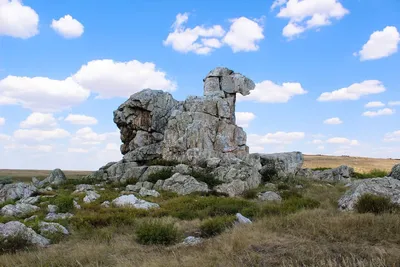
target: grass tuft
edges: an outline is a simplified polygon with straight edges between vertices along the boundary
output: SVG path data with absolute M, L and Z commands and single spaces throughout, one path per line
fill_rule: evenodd
M 173 223 L 168 223 L 152 219 L 154 220 L 144 221 L 138 225 L 135 231 L 136 235 L 136 239 L 138 243 L 146 245 L 172 245 L 179 241 L 180 233 Z

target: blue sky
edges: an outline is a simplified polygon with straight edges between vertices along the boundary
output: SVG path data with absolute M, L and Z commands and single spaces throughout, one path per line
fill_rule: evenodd
M 173 0 L 128 1 L 60 0 L 53 3 L 45 1 L 0 0 L 0 168 L 33 168 L 96 169 L 108 161 L 120 159 L 118 130 L 112 120 L 112 111 L 130 95 L 147 87 L 170 91 L 176 99 L 182 100 L 191 95 L 202 95 L 203 77 L 216 66 L 226 66 L 251 78 L 258 86 L 248 97 L 240 97 L 237 106 L 237 120 L 246 130 L 251 151 L 267 153 L 298 150 L 310 154 L 348 155 L 400 158 L 400 55 L 398 51 L 400 39 L 400 1 L 396 0 L 280 0 L 276 1 L 254 0 L 249 5 L 237 1 L 193 1 Z

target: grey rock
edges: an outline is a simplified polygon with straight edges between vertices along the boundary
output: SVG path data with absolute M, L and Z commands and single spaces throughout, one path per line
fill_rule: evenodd
M 137 184 L 133 185 L 127 185 L 125 190 L 128 191 L 135 192 L 139 192 L 140 190 L 143 186 L 143 182 L 138 182 Z
M 36 233 L 33 229 L 29 228 L 20 222 L 16 221 L 12 221 L 4 224 L 0 223 L 0 236 L 4 238 L 14 237 L 18 236 L 24 239 L 30 243 L 41 247 L 45 247 L 49 245 L 50 244 L 50 240 Z
M 91 191 L 95 190 L 95 186 L 94 185 L 84 184 L 79 184 L 81 185 L 76 185 L 76 191 L 75 189 L 74 193 L 78 193 L 82 192 Z
M 73 204 L 75 209 L 81 209 L 81 207 L 76 200 L 73 200 Z
M 50 213 L 56 213 L 58 209 L 59 208 L 55 205 L 48 205 L 47 207 L 47 211 Z
M 145 197 L 143 196 L 148 196 L 159 197 L 160 195 L 160 193 L 155 190 L 150 190 L 143 187 L 142 187 L 139 192 L 139 195 Z
M 14 200 L 31 197 L 33 194 L 37 192 L 37 188 L 33 185 L 24 183 L 20 182 L 22 183 L 7 184 L 3 186 L 0 190 L 0 203 L 10 200 Z
M 351 186 L 349 190 L 339 199 L 338 203 L 339 209 L 344 210 L 353 210 L 355 207 L 355 205 L 360 197 L 365 194 L 370 194 L 389 197 L 393 203 L 400 204 L 400 180 L 389 177 L 383 178 L 376 178 L 360 180 L 354 181 Z
M 38 220 L 39 217 L 37 215 L 33 215 L 29 217 L 25 219 L 24 218 L 24 222 L 28 222 Z
M 261 193 L 258 195 L 258 199 L 260 199 L 262 201 L 272 201 L 281 202 L 282 200 L 281 196 L 278 194 L 274 192 L 270 191 L 266 191 L 266 192 Z
M 389 176 L 395 179 L 396 179 L 400 180 L 400 164 L 398 164 L 393 167 L 391 172 Z
M 144 166 L 140 166 L 135 162 L 118 162 L 107 169 L 107 175 L 109 180 L 116 181 L 124 182 L 125 181 L 132 178 L 136 178 L 139 179 L 146 170 L 148 168 Z
M 132 194 L 130 195 L 124 195 L 117 198 L 112 201 L 112 204 L 118 207 L 130 207 L 140 209 L 146 209 L 146 210 L 154 208 L 159 208 L 159 205 L 155 203 L 148 202 L 137 198 Z
M 0 212 L 3 216 L 20 217 L 22 217 L 32 213 L 39 210 L 39 207 L 29 204 L 22 203 L 20 204 L 16 204 L 14 205 L 10 204 L 3 207 Z
M 57 233 L 61 233 L 65 235 L 69 235 L 69 231 L 63 226 L 57 223 L 40 222 L 38 226 L 39 226 L 39 231 L 41 235 L 52 234 Z
M 61 169 L 54 169 L 47 178 L 43 180 L 36 183 L 35 186 L 39 188 L 50 185 L 59 185 L 64 184 L 67 180 L 66 176 L 65 175 L 62 171 Z
M 74 216 L 72 215 L 74 214 L 68 213 L 48 213 L 45 218 L 45 220 L 50 221 L 61 220 L 68 219 Z
M 250 224 L 252 223 L 250 219 L 246 218 L 246 217 L 239 213 L 236 214 L 236 219 L 239 224 Z
M 100 196 L 99 194 L 94 191 L 88 191 L 87 190 L 86 195 L 83 199 L 84 204 L 85 203 L 89 203 L 93 202 L 99 198 Z
M 111 204 L 110 201 L 104 201 L 100 206 L 105 208 L 109 208 Z
M 19 204 L 30 204 L 32 205 L 38 203 L 40 199 L 40 196 L 34 196 L 36 197 L 31 197 L 23 198 L 17 201 L 16 203 Z
M 151 190 L 153 188 L 154 184 L 150 182 L 146 181 L 144 183 L 143 181 L 142 187 L 146 189 Z
M 232 182 L 228 183 L 226 183 L 216 186 L 215 189 L 217 192 L 222 193 L 228 194 L 231 198 L 232 197 L 240 195 L 246 190 L 250 189 L 248 185 L 245 181 L 239 180 L 233 180 Z
M 192 172 L 192 168 L 189 166 L 185 164 L 179 164 L 175 166 L 174 165 L 173 171 L 172 169 L 173 173 L 179 173 L 185 175 L 190 175 Z
M 206 163 L 208 168 L 214 169 L 217 168 L 221 161 L 221 159 L 219 158 L 213 157 L 215 158 L 211 158 L 207 159 Z
M 304 158 L 301 152 L 290 152 L 286 153 L 262 154 L 257 154 L 259 155 L 262 168 L 259 172 L 263 175 L 275 175 L 275 174 L 279 177 L 284 177 L 296 174 L 301 168 L 304 162 Z
M 199 237 L 189 236 L 184 239 L 182 244 L 188 246 L 193 246 L 201 244 L 203 241 L 203 239 Z
M 354 173 L 354 169 L 350 167 L 344 165 L 340 166 L 340 167 L 328 170 L 320 171 L 313 171 L 311 178 L 315 180 L 318 180 L 328 182 L 338 182 L 347 183 L 351 181 L 351 177 L 352 177 Z
M 184 175 L 177 173 L 170 178 L 165 180 L 160 188 L 165 191 L 170 191 L 175 192 L 180 195 L 185 195 L 190 194 L 196 192 L 207 192 L 209 191 L 208 186 L 206 183 L 197 181 L 194 177 L 188 175 Z

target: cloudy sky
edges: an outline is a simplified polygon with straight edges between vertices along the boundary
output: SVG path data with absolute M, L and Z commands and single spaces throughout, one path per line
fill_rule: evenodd
M 171 92 L 176 99 L 183 100 L 189 95 L 201 95 L 205 75 L 216 66 L 226 66 L 251 78 L 256 84 L 256 88 L 249 96 L 237 98 L 237 123 L 246 129 L 251 152 L 303 151 L 302 153 L 400 158 L 400 56 L 398 52 L 400 39 L 400 0 L 252 0 L 250 5 L 241 1 L 129 0 L 104 1 L 92 0 L 23 1 L 17 0 L 0 0 L 0 168 L 72 169 L 93 170 L 110 161 L 120 159 L 118 130 L 112 120 L 112 111 L 130 95 L 144 88 L 162 89 Z

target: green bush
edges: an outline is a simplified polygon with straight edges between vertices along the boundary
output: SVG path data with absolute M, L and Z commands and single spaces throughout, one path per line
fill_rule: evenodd
M 243 192 L 242 195 L 245 199 L 252 199 L 256 198 L 259 192 L 258 188 L 254 188 L 256 189 L 250 189 Z
M 159 180 L 165 180 L 169 178 L 173 175 L 172 169 L 171 168 L 161 169 L 160 171 L 149 174 L 148 179 L 149 182 L 155 183 Z
M 225 229 L 229 227 L 233 224 L 235 220 L 235 216 L 222 216 L 218 217 L 207 219 L 202 222 L 200 226 L 201 236 L 204 237 L 210 237 L 221 234 Z
M 0 237 L 0 254 L 7 253 L 14 253 L 18 251 L 23 250 L 30 248 L 32 244 L 20 235 L 15 235 L 17 236 L 10 236 L 6 238 L 2 237 Z
M 51 200 L 50 202 L 58 207 L 58 209 L 57 211 L 61 213 L 66 213 L 71 211 L 74 209 L 73 200 L 74 200 L 72 196 L 68 195 L 60 195 Z
M 175 243 L 179 240 L 180 234 L 178 230 L 173 223 L 165 223 L 161 221 L 157 220 L 151 220 L 149 221 L 145 221 L 138 225 L 135 232 L 136 234 L 137 242 L 141 244 L 150 245 L 171 245 Z
M 282 184 L 278 184 L 277 187 L 278 190 L 289 190 L 290 188 L 291 187 L 287 184 L 280 183 Z
M 375 178 L 379 178 L 383 177 L 388 176 L 388 172 L 387 172 L 383 170 L 378 169 L 374 169 L 369 172 L 366 173 L 362 173 L 354 172 L 353 177 L 357 179 L 362 179 Z
M 362 213 L 370 213 L 379 214 L 387 212 L 391 212 L 398 208 L 397 204 L 392 203 L 389 197 L 380 196 L 369 194 L 363 194 L 358 200 L 355 205 L 355 208 L 357 212 Z
M 13 183 L 13 178 L 10 176 L 4 176 L 0 177 L 0 184 L 6 185 L 4 184 L 9 184 Z
M 197 180 L 205 183 L 211 188 L 212 188 L 223 183 L 223 182 L 215 178 L 208 170 L 203 170 L 205 171 L 192 171 L 191 176 L 192 176 Z

